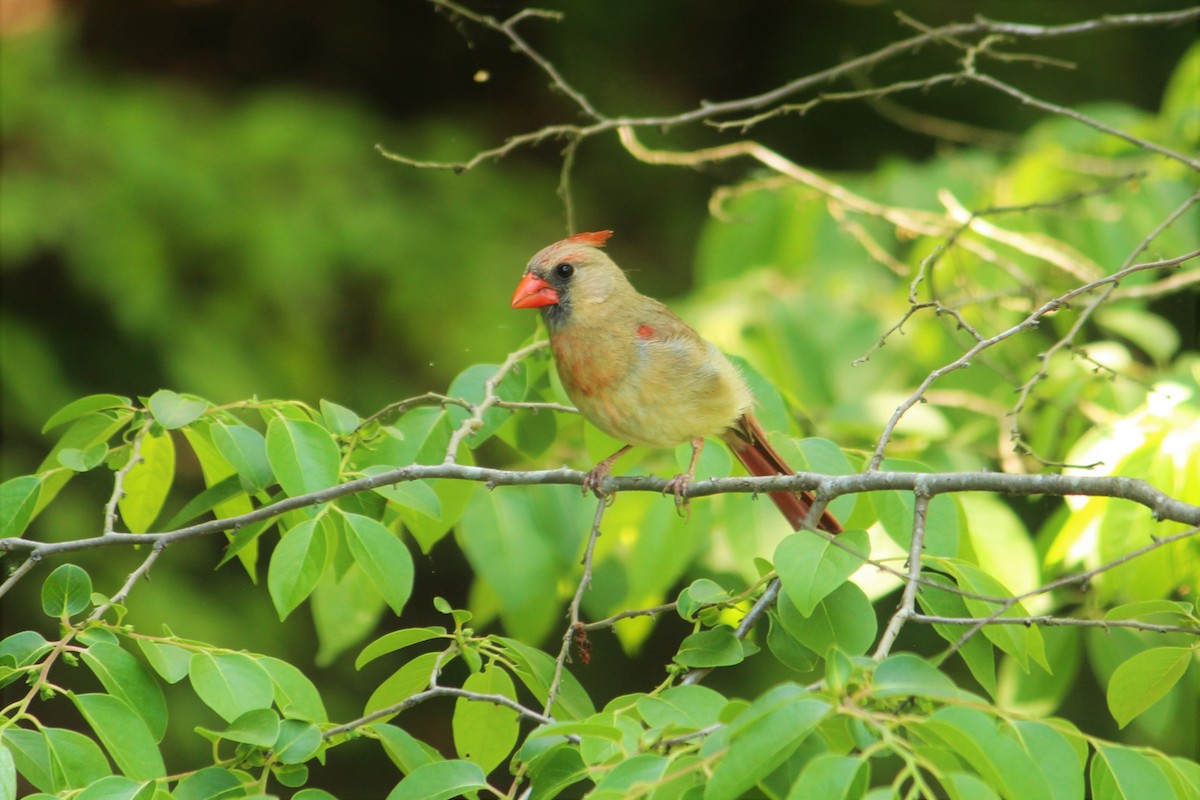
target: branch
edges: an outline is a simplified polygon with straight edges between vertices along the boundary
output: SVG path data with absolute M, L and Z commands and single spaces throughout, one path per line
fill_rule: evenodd
M 919 489 L 915 492 L 914 515 L 913 526 L 908 559 L 908 574 L 900 605 L 887 626 L 872 657 L 876 662 L 886 658 L 901 629 L 907 621 L 913 618 L 916 613 L 916 598 L 921 569 L 921 557 L 924 545 L 928 508 L 931 497 L 929 493 Z

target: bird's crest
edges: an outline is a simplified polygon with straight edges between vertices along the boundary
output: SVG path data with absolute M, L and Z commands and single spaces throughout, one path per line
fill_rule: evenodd
M 581 244 L 599 248 L 604 247 L 607 240 L 611 237 L 613 232 L 609 230 L 592 232 L 583 232 L 575 234 L 565 239 L 563 243 L 568 243 Z

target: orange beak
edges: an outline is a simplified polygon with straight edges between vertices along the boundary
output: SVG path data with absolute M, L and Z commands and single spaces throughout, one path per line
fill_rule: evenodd
M 531 273 L 526 273 L 515 290 L 511 303 L 511 308 L 534 308 L 557 304 L 560 300 L 557 292 L 543 279 Z

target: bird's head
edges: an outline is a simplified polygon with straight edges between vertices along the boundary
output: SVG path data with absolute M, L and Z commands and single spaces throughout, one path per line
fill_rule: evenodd
M 564 322 L 578 304 L 604 302 L 616 289 L 628 284 L 623 272 L 601 249 L 612 234 L 611 230 L 576 234 L 546 247 L 532 257 L 510 303 L 513 308 L 541 308 L 548 325 Z

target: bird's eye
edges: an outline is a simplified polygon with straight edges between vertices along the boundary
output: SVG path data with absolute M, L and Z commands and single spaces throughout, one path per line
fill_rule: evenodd
M 553 268 L 553 270 L 556 276 L 565 279 L 570 277 L 575 271 L 574 267 L 569 263 L 564 262 L 557 265 Z

